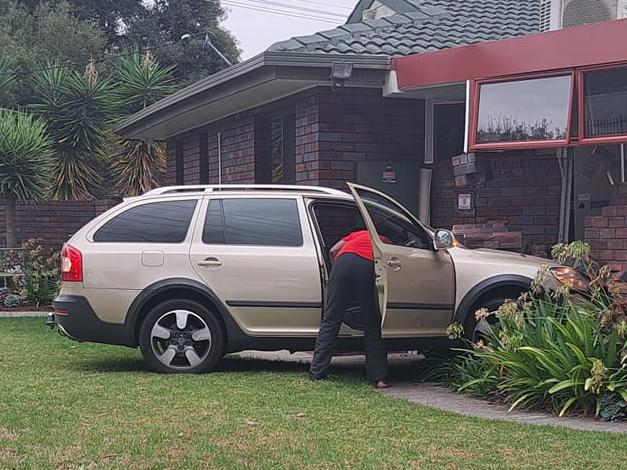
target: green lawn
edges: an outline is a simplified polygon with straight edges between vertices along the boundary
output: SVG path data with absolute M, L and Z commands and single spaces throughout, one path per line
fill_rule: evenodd
M 139 352 L 131 349 L 73 343 L 44 328 L 43 319 L 0 319 L 0 468 L 288 468 L 292 469 L 357 468 L 369 469 L 398 468 L 556 468 L 625 468 L 627 436 L 599 434 L 471 419 L 387 398 L 364 385 L 356 372 L 338 370 L 329 382 L 313 383 L 307 380 L 303 366 L 231 359 L 225 360 L 217 373 L 200 376 L 164 376 L 144 371 Z

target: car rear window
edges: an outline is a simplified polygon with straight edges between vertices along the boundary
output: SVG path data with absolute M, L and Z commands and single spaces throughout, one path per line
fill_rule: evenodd
M 134 207 L 123 212 L 106 223 L 95 233 L 93 238 L 95 242 L 123 243 L 182 243 L 185 239 L 198 200 L 183 200 L 180 201 L 153 202 Z
M 213 199 L 209 201 L 205 221 L 203 233 L 203 243 L 210 244 L 247 245 L 272 246 L 301 246 L 303 242 L 301 227 L 296 199 L 245 199 Z

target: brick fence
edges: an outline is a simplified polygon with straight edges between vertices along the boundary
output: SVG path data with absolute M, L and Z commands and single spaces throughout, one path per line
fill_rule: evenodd
M 45 244 L 58 248 L 77 230 L 95 217 L 117 204 L 116 200 L 94 200 L 92 201 L 50 201 L 41 203 L 27 202 L 18 202 L 16 213 L 16 236 L 18 244 L 30 238 L 38 238 L 43 240 Z M 4 247 L 6 242 L 5 221 L 5 204 L 0 201 L 0 247 Z

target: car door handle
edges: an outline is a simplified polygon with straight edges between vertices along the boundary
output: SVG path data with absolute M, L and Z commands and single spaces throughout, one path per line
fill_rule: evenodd
M 198 266 L 205 267 L 219 267 L 223 265 L 222 261 L 216 258 L 211 257 L 209 258 L 204 259 L 206 260 L 199 261 L 197 262 Z
M 397 259 L 394 258 L 387 261 L 387 266 L 392 268 L 395 270 L 400 270 L 402 267 L 402 263 Z

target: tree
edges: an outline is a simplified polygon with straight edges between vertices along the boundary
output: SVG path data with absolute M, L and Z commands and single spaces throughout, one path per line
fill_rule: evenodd
M 146 9 L 142 0 L 66 0 L 76 18 L 96 28 L 100 29 L 107 39 L 107 44 L 110 45 L 116 44 L 125 38 L 125 28 L 140 18 Z M 42 5 L 48 5 L 60 3 L 48 0 L 19 0 L 24 7 L 30 11 L 34 11 Z
M 58 64 L 52 64 L 33 80 L 36 93 L 35 103 L 31 109 L 48 122 L 48 133 L 53 143 L 56 159 L 55 178 L 51 193 L 54 198 L 64 200 L 82 200 L 91 198 L 99 182 L 97 167 L 101 152 L 107 139 L 107 128 L 118 106 L 114 89 L 110 80 L 99 78 L 93 63 L 88 65 L 83 75 L 74 69 L 58 68 Z
M 128 40 L 145 48 L 167 43 L 175 43 L 170 46 L 153 50 L 156 56 L 163 65 L 176 65 L 175 76 L 178 83 L 189 84 L 229 66 L 203 43 L 206 33 L 216 47 L 233 63 L 239 62 L 240 54 L 235 37 L 219 24 L 227 16 L 219 0 L 155 0 L 153 7 L 148 7 L 144 16 L 130 26 L 127 34 Z M 179 41 L 184 34 L 192 34 L 192 41 Z
M 47 196 L 50 186 L 50 173 L 53 161 L 51 145 L 46 136 L 46 130 L 44 122 L 22 112 L 6 110 L 0 110 L 0 195 L 6 202 L 6 243 L 8 247 L 16 246 L 15 223 L 16 200 L 41 200 Z
M 164 67 L 159 65 L 149 51 L 142 56 L 136 52 L 130 56 L 119 58 L 117 65 L 116 80 L 118 97 L 123 113 L 130 114 L 138 111 L 166 96 L 175 90 L 173 75 L 174 67 Z M 158 182 L 159 176 L 164 173 L 166 164 L 166 154 L 163 144 L 147 140 L 119 140 L 118 144 L 119 150 L 114 156 L 113 169 L 118 190 L 123 194 L 131 196 L 139 195 L 153 188 Z
M 64 1 L 58 2 L 33 2 L 29 5 L 13 0 L 0 0 L 0 50 L 3 56 L 11 62 L 11 68 L 19 78 L 27 78 L 48 63 L 54 61 L 65 64 L 72 63 L 85 63 L 92 58 L 101 58 L 106 48 L 106 39 L 99 29 L 80 19 L 73 14 L 70 4 Z M 8 105 L 26 105 L 31 103 L 33 93 L 31 80 L 22 79 L 17 81 L 5 96 L 0 95 L 1 103 Z

